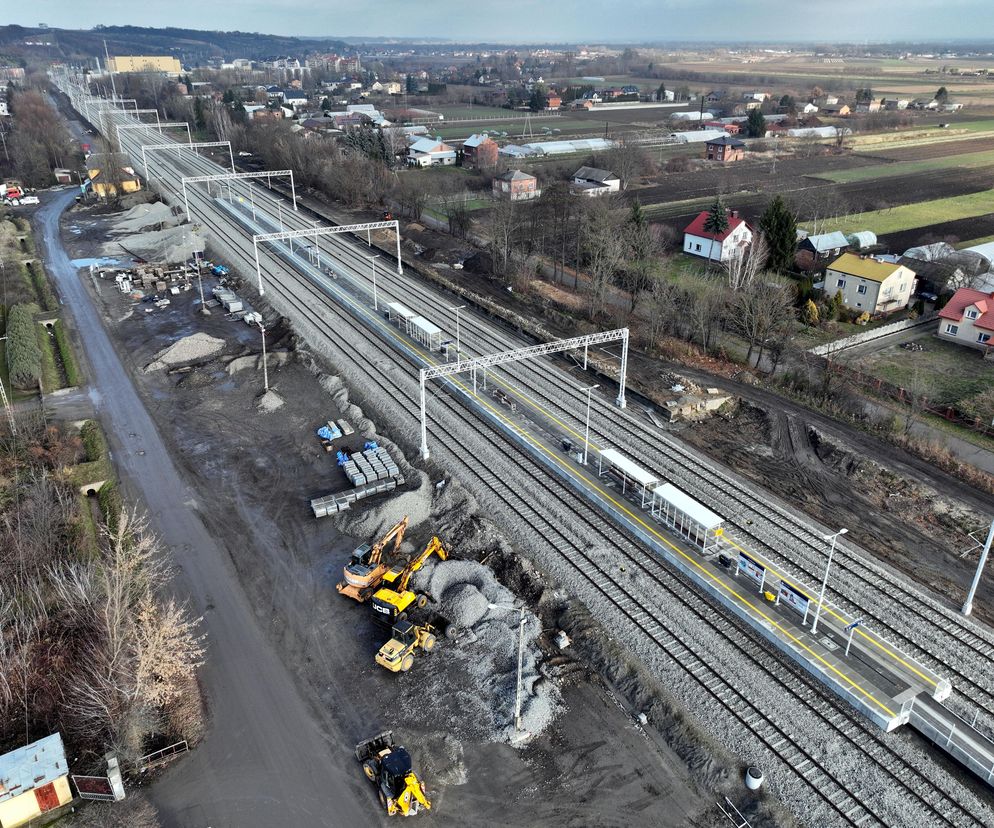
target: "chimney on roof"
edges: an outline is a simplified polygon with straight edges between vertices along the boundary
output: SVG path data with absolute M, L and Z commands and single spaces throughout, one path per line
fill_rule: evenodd
M 732 209 L 730 213 L 732 219 L 737 219 L 739 216 L 739 211 L 736 209 Z

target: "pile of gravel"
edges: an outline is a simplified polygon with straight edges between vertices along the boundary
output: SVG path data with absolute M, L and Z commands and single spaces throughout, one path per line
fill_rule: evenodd
M 192 258 L 195 251 L 201 254 L 205 249 L 205 239 L 199 227 L 181 226 L 127 235 L 119 240 L 105 243 L 101 248 L 104 255 L 119 257 L 123 251 L 128 254 L 148 261 L 168 264 L 185 262 Z
M 459 644 L 452 649 L 471 677 L 473 686 L 487 689 L 476 696 L 486 715 L 478 718 L 492 739 L 515 744 L 524 742 L 515 729 L 514 717 L 517 688 L 517 668 L 520 615 L 516 595 L 499 583 L 490 568 L 475 561 L 451 560 L 436 562 L 416 575 L 416 586 L 429 594 L 442 614 L 460 628 Z M 558 687 L 541 673 L 539 666 L 542 654 L 537 642 L 541 632 L 541 621 L 527 609 L 524 615 L 524 648 L 522 662 L 522 729 L 528 737 L 539 734 L 552 722 L 559 708 L 561 699 Z
M 203 332 L 199 332 L 178 340 L 171 345 L 157 353 L 154 360 L 147 365 L 144 369 L 146 373 L 192 363 L 207 359 L 221 352 L 226 346 L 225 340 L 213 337 Z
M 158 227 L 172 227 L 178 224 L 179 220 L 173 213 L 171 208 L 162 202 L 156 202 L 137 205 L 122 213 L 109 230 L 112 234 L 132 234 Z
M 281 396 L 272 390 L 268 390 L 257 400 L 257 407 L 260 412 L 265 413 L 272 413 L 283 407 L 285 402 Z

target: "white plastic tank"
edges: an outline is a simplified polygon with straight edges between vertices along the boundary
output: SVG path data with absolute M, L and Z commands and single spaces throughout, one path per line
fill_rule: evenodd
M 761 770 L 754 766 L 749 766 L 745 773 L 745 782 L 746 786 L 749 790 L 756 791 L 760 789 L 764 781 L 764 776 Z

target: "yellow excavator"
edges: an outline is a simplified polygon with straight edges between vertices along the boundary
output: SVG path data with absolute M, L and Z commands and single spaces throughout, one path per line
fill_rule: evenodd
M 448 558 L 448 553 L 438 536 L 432 538 L 422 552 L 409 560 L 402 566 L 396 566 L 385 572 L 382 578 L 383 585 L 372 595 L 372 606 L 380 621 L 392 626 L 399 620 L 406 620 L 408 608 L 413 604 L 422 609 L 427 604 L 427 596 L 415 594 L 407 588 L 411 576 L 420 569 L 434 553 L 443 561 Z
M 403 747 L 395 744 L 392 731 L 387 731 L 356 745 L 355 755 L 368 779 L 376 785 L 381 804 L 390 816 L 397 815 L 409 816 L 417 814 L 421 809 L 430 810 L 432 806 L 426 796 L 425 786 L 412 769 L 412 762 L 409 752 Z
M 380 540 L 373 544 L 366 543 L 355 549 L 344 569 L 344 580 L 336 585 L 338 592 L 361 603 L 366 601 L 377 589 L 390 566 L 383 559 L 384 549 L 393 541 L 391 557 L 395 557 L 399 549 L 409 523 L 409 515 L 405 517 L 393 526 Z

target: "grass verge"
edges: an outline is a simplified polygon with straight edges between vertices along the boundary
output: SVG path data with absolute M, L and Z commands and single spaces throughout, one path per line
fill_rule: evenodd
M 62 379 L 55 358 L 53 337 L 45 326 L 37 325 L 36 333 L 41 355 L 41 383 L 45 393 L 50 393 L 63 387 Z
M 909 204 L 876 211 L 871 211 L 853 215 L 839 221 L 833 228 L 846 232 L 852 232 L 863 229 L 872 229 L 878 236 L 951 221 L 985 215 L 992 212 L 994 205 L 989 190 L 964 195 Z
M 61 320 L 57 320 L 54 325 L 54 337 L 63 365 L 68 385 L 72 387 L 78 387 L 81 383 L 81 376 L 68 335 Z

